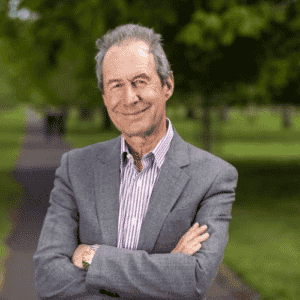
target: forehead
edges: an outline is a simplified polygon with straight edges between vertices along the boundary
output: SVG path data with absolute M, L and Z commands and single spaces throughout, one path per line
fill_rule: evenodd
M 103 63 L 103 75 L 105 81 L 111 79 L 133 76 L 138 72 L 144 72 L 151 73 L 155 68 L 154 58 L 152 54 L 153 53 L 149 53 L 149 46 L 143 41 L 127 41 L 120 45 L 111 47 L 106 54 Z

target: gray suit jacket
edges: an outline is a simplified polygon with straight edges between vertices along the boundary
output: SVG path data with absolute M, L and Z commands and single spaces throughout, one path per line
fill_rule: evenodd
M 35 265 L 35 287 L 42 299 L 111 299 L 115 297 L 126 299 L 205 299 L 205 292 L 211 285 L 221 263 L 228 238 L 228 231 L 237 180 L 237 171 L 232 165 L 182 140 L 174 128 L 174 135 L 149 203 L 148 211 L 142 226 L 137 250 L 117 248 L 117 237 L 119 206 L 120 168 L 120 158 L 121 136 L 106 142 L 94 144 L 84 148 L 74 149 L 62 155 L 60 167 L 56 170 L 53 190 L 50 195 L 49 206 L 42 229 L 37 249 L 33 257 Z M 192 256 L 181 253 L 171 254 L 180 239 L 196 221 L 201 225 L 207 224 L 210 236 L 199 251 Z M 72 255 L 79 244 L 100 244 L 89 270 L 79 269 L 71 261 Z

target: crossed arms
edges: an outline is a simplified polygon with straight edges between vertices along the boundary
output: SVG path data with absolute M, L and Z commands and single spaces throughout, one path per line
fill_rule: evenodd
M 199 245 L 196 236 L 202 241 L 200 230 L 191 230 L 194 234 L 183 236 L 171 253 L 158 253 L 150 254 L 142 250 L 131 250 L 104 245 L 100 245 L 93 258 L 93 262 L 88 271 L 80 268 L 71 262 L 78 246 L 78 230 L 79 214 L 69 178 L 67 162 L 67 154 L 63 154 L 61 165 L 57 170 L 53 189 L 50 196 L 50 205 L 43 226 L 37 250 L 33 257 L 35 264 L 35 286 L 42 299 L 82 299 L 86 296 L 99 295 L 99 299 L 111 299 L 103 294 L 112 295 L 116 293 L 122 297 L 139 299 L 145 297 L 149 299 L 200 299 L 212 283 L 222 259 L 228 239 L 228 229 L 231 209 L 235 194 L 234 190 L 237 182 L 237 173 L 233 167 L 224 168 L 217 176 L 201 202 L 201 206 L 196 215 L 195 222 L 208 225 L 210 233 L 209 238 L 200 250 L 196 250 Z M 182 253 L 189 250 L 189 253 Z
M 202 243 L 209 238 L 209 233 L 204 233 L 207 229 L 206 225 L 199 227 L 199 223 L 195 223 L 186 233 L 180 240 L 176 246 L 170 253 L 181 253 L 189 255 L 192 255 L 199 251 L 202 246 L 201 242 Z M 76 249 L 73 255 L 72 261 L 76 267 L 80 268 L 84 268 L 83 261 L 88 262 L 92 261 L 93 258 L 97 249 L 93 249 L 93 247 L 89 245 L 81 244 Z

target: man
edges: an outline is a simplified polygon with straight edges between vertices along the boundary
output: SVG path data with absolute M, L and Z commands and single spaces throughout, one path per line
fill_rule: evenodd
M 98 84 L 111 120 L 123 135 L 112 140 L 69 151 L 62 156 L 60 167 L 56 171 L 56 177 L 50 197 L 50 205 L 43 225 L 37 250 L 34 255 L 35 269 L 35 284 L 41 299 L 110 299 L 117 296 L 126 299 L 205 299 L 205 294 L 217 273 L 228 239 L 228 230 L 237 179 L 237 170 L 226 162 L 182 140 L 166 115 L 166 103 L 173 93 L 174 85 L 173 75 L 161 45 L 161 36 L 150 29 L 137 25 L 127 24 L 107 33 L 97 44 L 100 52 L 96 55 Z

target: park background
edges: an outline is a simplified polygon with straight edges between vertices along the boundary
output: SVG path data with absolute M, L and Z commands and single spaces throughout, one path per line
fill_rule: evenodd
M 300 111 L 299 107 L 300 57 L 300 1 L 275 1 L 217 0 L 203 1 L 181 0 L 173 1 L 113 0 L 108 3 L 104 0 L 70 1 L 24 0 L 20 1 L 2 1 L 0 5 L 0 157 L 1 206 L 0 215 L 0 257 L 5 258 L 5 239 L 13 228 L 12 220 L 8 216 L 8 211 L 16 206 L 24 191 L 21 185 L 12 179 L 11 173 L 20 154 L 30 114 L 44 123 L 44 137 L 59 136 L 75 147 L 81 147 L 116 137 L 120 134 L 111 123 L 103 103 L 101 93 L 97 88 L 94 58 L 97 52 L 95 41 L 108 30 L 130 22 L 150 27 L 163 36 L 164 48 L 174 73 L 175 92 L 167 103 L 167 115 L 183 139 L 228 161 L 238 169 L 239 179 L 229 232 L 229 240 L 223 261 L 247 283 L 259 291 L 263 299 L 299 299 L 300 289 L 299 190 L 300 176 Z

